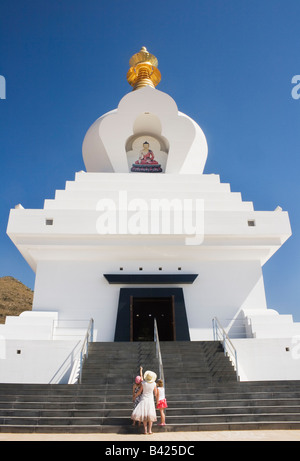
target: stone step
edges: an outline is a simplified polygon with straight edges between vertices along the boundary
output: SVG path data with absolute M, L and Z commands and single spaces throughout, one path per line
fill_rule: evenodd
M 202 416 L 206 417 L 211 416 L 215 417 L 219 416 L 242 415 L 280 415 L 285 418 L 289 418 L 293 414 L 297 419 L 300 414 L 300 406 L 263 406 L 235 406 L 225 407 L 221 406 L 203 407 L 178 406 L 173 408 L 170 404 L 166 412 L 169 420 L 176 417 L 185 418 L 189 418 L 193 416 Z M 116 408 L 104 408 L 80 409 L 76 408 L 70 409 L 43 409 L 39 408 L 37 409 L 30 408 L 18 409 L 14 408 L 6 409 L 1 408 L 1 418 L 103 418 L 114 417 L 130 418 L 132 408 L 124 408 L 118 407 Z
M 271 414 L 270 413 L 260 414 L 242 414 L 198 415 L 170 416 L 167 413 L 167 425 L 170 426 L 174 425 L 197 424 L 228 423 L 228 424 L 255 423 L 276 423 L 287 422 L 292 423 L 296 422 L 300 425 L 300 413 L 296 414 L 283 414 L 279 412 Z M 0 426 L 44 426 L 58 426 L 62 425 L 67 426 L 87 426 L 87 429 L 93 426 L 110 425 L 108 426 L 130 426 L 132 423 L 130 416 L 115 416 L 102 417 L 96 416 L 80 417 L 76 416 L 70 417 L 9 417 L 0 417 Z
M 2 410 L 44 410 L 48 411 L 57 410 L 61 411 L 82 410 L 102 410 L 106 409 L 113 410 L 126 410 L 131 412 L 132 408 L 132 404 L 131 400 L 120 400 L 113 402 L 114 401 L 105 402 L 107 401 L 74 402 L 15 402 L 0 402 L 0 411 L 2 416 Z M 261 408 L 274 407 L 281 407 L 285 409 L 292 407 L 300 408 L 300 398 L 298 399 L 270 399 L 254 400 L 250 399 L 230 400 L 214 401 L 216 400 L 199 400 L 195 401 L 181 400 L 168 400 L 168 413 L 170 410 L 174 411 L 180 409 L 199 408 L 203 409 L 208 408 L 225 408 L 257 407 Z
M 192 386 L 184 384 L 179 390 L 177 386 L 172 386 L 170 382 L 167 388 L 168 399 L 180 397 L 191 399 L 191 400 L 200 398 L 211 399 L 237 398 L 241 396 L 252 399 L 259 398 L 283 398 L 287 397 L 300 398 L 300 388 L 293 388 L 288 386 L 264 388 L 263 386 L 248 387 L 230 386 L 224 384 L 221 386 L 213 386 L 202 389 L 196 384 Z M 22 399 L 26 400 L 33 399 L 63 400 L 69 398 L 74 399 L 103 398 L 106 396 L 128 395 L 128 389 L 131 393 L 131 384 L 127 387 L 116 385 L 109 385 L 105 385 L 92 387 L 82 389 L 81 386 L 70 386 L 70 392 L 66 390 L 60 392 L 43 390 L 43 388 L 37 389 L 29 389 L 23 388 L 19 390 L 15 389 L 14 391 L 10 389 L 0 390 L 0 401 L 7 401 L 11 399 Z
M 213 423 L 205 422 L 172 424 L 168 424 L 164 427 L 153 425 L 152 431 L 156 433 L 173 432 L 213 431 L 229 431 L 246 430 L 250 431 L 257 430 L 300 430 L 300 423 L 297 421 L 283 421 L 267 422 L 261 421 L 249 422 L 229 422 L 221 422 Z M 125 424 L 106 425 L 63 425 L 59 424 L 51 425 L 45 425 L 41 424 L 37 425 L 20 425 L 10 424 L 0 425 L 0 433 L 6 433 L 20 432 L 35 433 L 100 433 L 109 434 L 113 433 L 122 434 L 131 434 L 142 433 L 144 429 L 134 426 L 133 428 L 131 424 Z

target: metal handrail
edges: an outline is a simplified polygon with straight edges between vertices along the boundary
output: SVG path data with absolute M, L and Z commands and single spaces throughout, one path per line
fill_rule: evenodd
M 82 370 L 84 361 L 88 356 L 89 342 L 93 342 L 94 322 L 93 318 L 91 318 L 89 322 L 89 324 L 87 330 L 80 352 L 79 357 L 74 363 L 74 364 L 73 368 L 70 376 L 75 375 L 79 377 L 74 381 L 80 383 L 81 385 L 82 375 Z
M 159 373 L 160 379 L 162 379 L 164 385 L 164 389 L 166 386 L 166 382 L 165 384 L 163 365 L 161 353 L 159 338 L 157 323 L 156 318 L 154 318 L 154 341 L 156 344 L 156 358 L 158 358 L 159 364 Z
M 81 384 L 82 376 L 82 369 L 84 361 L 88 356 L 88 354 L 89 342 L 93 342 L 93 336 L 94 322 L 93 318 L 91 318 L 89 324 L 85 338 L 83 344 L 80 354 L 80 361 L 79 376 L 78 380 L 79 384 Z
M 237 352 L 229 337 L 217 317 L 214 317 L 212 321 L 213 323 L 213 328 L 214 340 L 217 341 L 221 341 L 224 350 L 224 354 L 229 356 L 230 359 L 233 364 L 234 368 L 236 372 L 237 380 L 239 380 L 238 367 Z

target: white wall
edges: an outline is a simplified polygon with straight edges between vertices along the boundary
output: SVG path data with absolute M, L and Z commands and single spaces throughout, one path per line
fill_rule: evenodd
M 68 383 L 71 368 L 74 357 L 79 350 L 80 345 L 80 341 L 67 341 L 37 340 L 7 339 L 3 345 L 0 361 L 0 383 L 51 383 L 55 384 L 59 383 L 64 384 Z
M 251 261 L 207 261 L 199 264 L 197 268 L 198 277 L 192 286 L 187 286 L 184 290 L 184 294 L 191 337 L 192 340 L 209 340 L 213 339 L 212 330 L 212 320 L 216 315 L 225 329 L 237 317 L 241 309 L 246 308 L 246 306 L 254 306 L 258 309 L 266 309 L 266 303 L 264 286 L 261 268 L 259 262 Z
M 68 381 L 74 360 L 78 357 L 87 329 L 87 323 L 70 322 L 66 323 L 58 319 L 58 314 L 55 310 L 51 312 L 43 311 L 26 311 L 17 316 L 7 316 L 4 324 L 0 325 L 0 382 L 23 383 L 68 383 Z
M 109 285 L 103 275 L 104 268 L 102 263 L 95 261 L 87 262 L 61 261 L 58 263 L 54 261 L 45 261 L 39 263 L 36 277 L 34 296 L 33 309 L 36 310 L 58 311 L 60 320 L 85 320 L 94 319 L 95 324 L 94 341 L 114 341 L 115 324 L 118 306 L 119 290 L 115 285 Z
M 57 311 L 60 319 L 88 320 L 92 317 L 95 322 L 95 341 L 113 341 L 114 337 L 118 306 L 120 285 L 110 285 L 102 275 L 106 273 L 116 273 L 120 265 L 120 261 L 59 261 L 45 261 L 39 262 L 36 279 L 33 308 L 38 310 Z M 260 264 L 254 261 L 245 262 L 237 261 L 212 261 L 200 262 L 184 261 L 184 273 L 198 273 L 198 277 L 192 285 L 177 285 L 183 288 L 189 327 L 192 340 L 212 339 L 212 320 L 214 316 L 218 317 L 224 327 L 236 316 L 241 309 L 251 306 L 260 309 L 266 309 L 265 296 Z M 181 265 L 182 261 L 177 262 L 163 261 L 163 259 L 148 261 L 131 260 L 126 262 L 126 273 L 136 273 L 139 266 L 144 268 L 145 273 L 154 273 L 154 267 L 159 274 L 169 273 L 168 268 L 173 268 Z M 158 272 L 158 266 L 163 266 L 164 271 Z M 141 284 L 137 287 L 143 288 Z
M 270 380 L 300 380 L 300 336 L 294 338 L 252 339 L 234 339 L 232 341 L 237 351 L 239 373 L 241 381 Z

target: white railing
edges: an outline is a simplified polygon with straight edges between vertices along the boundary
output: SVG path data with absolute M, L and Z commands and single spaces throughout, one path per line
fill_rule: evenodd
M 156 346 L 156 358 L 158 359 L 159 365 L 159 375 L 160 379 L 162 379 L 164 387 L 165 388 L 166 387 L 165 384 L 164 373 L 162 359 L 160 345 L 158 331 L 157 322 L 155 317 L 154 320 L 154 339 Z
M 71 384 L 81 383 L 82 377 L 82 369 L 84 361 L 88 356 L 89 344 L 91 342 L 93 342 L 93 340 L 94 320 L 91 318 L 89 322 L 89 324 L 87 330 L 79 355 L 75 360 L 72 369 L 68 383 Z
M 224 350 L 224 354 L 228 356 L 230 359 L 233 365 L 236 372 L 237 380 L 239 380 L 238 367 L 237 352 L 235 348 L 224 329 L 217 318 L 216 316 L 212 321 L 213 323 L 213 328 L 214 340 L 216 341 L 220 341 L 222 344 Z

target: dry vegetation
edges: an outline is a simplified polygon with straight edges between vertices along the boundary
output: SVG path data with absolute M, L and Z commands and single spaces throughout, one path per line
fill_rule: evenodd
M 19 281 L 12 277 L 8 276 L 0 278 L 0 324 L 5 323 L 5 317 L 8 315 L 18 316 L 21 313 L 26 310 L 32 310 L 33 295 L 33 291 L 27 287 Z

